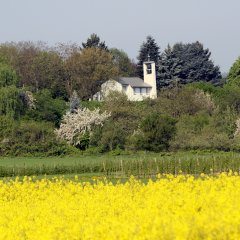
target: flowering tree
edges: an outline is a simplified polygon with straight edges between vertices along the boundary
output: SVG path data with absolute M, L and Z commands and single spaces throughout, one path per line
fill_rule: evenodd
M 110 114 L 106 112 L 100 113 L 100 109 L 96 109 L 92 111 L 86 108 L 82 108 L 84 109 L 78 109 L 74 112 L 68 112 L 64 115 L 63 120 L 61 124 L 59 129 L 55 129 L 56 134 L 59 139 L 66 140 L 70 145 L 77 146 L 81 146 L 82 142 L 82 141 L 86 140 L 86 135 L 89 142 L 89 137 L 94 126 L 102 126 L 104 121 L 109 117 L 110 117 Z

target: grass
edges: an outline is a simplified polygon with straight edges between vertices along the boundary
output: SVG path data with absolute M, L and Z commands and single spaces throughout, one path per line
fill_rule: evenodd
M 66 175 L 70 177 L 77 174 L 84 176 L 107 176 L 110 178 L 124 178 L 133 175 L 144 178 L 154 176 L 158 173 L 167 173 L 178 174 L 180 171 L 185 174 L 199 174 L 203 172 L 209 174 L 232 170 L 240 173 L 240 153 L 230 152 L 189 152 L 167 153 L 154 153 L 140 152 L 136 153 L 116 156 L 112 156 L 111 154 L 105 154 L 93 156 L 81 155 L 76 156 L 43 158 L 23 157 L 16 157 L 12 158 L 8 157 L 0 158 L 0 177 L 29 176 L 33 175 L 42 176 L 47 175 L 51 176 L 60 175 Z

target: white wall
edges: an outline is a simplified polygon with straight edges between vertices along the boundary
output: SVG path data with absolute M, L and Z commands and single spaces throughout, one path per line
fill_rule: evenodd
M 131 101 L 141 101 L 145 99 L 150 97 L 150 94 L 145 93 L 147 94 L 145 94 L 135 93 L 133 88 L 130 86 L 128 86 L 127 93 L 128 99 Z
M 103 98 L 103 99 L 108 96 L 110 92 L 115 91 L 122 92 L 123 90 L 122 85 L 115 80 L 114 80 L 111 79 L 107 81 L 101 85 L 101 98 Z
M 146 83 L 153 87 L 152 88 L 150 92 L 150 98 L 154 99 L 157 98 L 157 94 L 156 79 L 156 70 L 155 63 L 152 61 L 148 61 L 150 62 L 144 62 L 143 65 L 144 81 Z M 152 73 L 150 74 L 147 73 L 147 64 L 151 64 L 152 68 Z
M 99 100 L 104 100 L 105 96 L 106 98 L 110 92 L 115 91 L 125 93 L 130 101 L 141 101 L 145 99 L 150 97 L 151 92 L 151 90 L 149 94 L 146 93 L 146 94 L 135 93 L 133 88 L 129 85 L 126 86 L 126 89 L 123 88 L 122 84 L 119 83 L 115 80 L 111 79 L 102 84 L 101 87 L 100 95 L 101 95 Z

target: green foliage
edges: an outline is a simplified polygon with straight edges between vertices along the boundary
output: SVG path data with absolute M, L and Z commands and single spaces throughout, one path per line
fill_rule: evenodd
M 226 83 L 236 85 L 239 87 L 240 87 L 240 57 L 239 57 L 232 66 L 229 72 L 228 77 L 228 82 Z
M 108 52 L 100 48 L 86 48 L 78 52 L 73 52 L 70 56 L 65 62 L 65 67 L 67 78 L 67 83 L 66 83 L 68 91 L 70 95 L 76 90 L 81 100 L 87 100 L 93 96 L 99 90 L 100 86 L 103 82 L 108 80 L 112 77 L 118 76 L 118 67 L 113 63 L 113 59 L 112 55 Z
M 197 81 L 210 81 L 217 85 L 222 77 L 218 66 L 214 66 L 213 61 L 210 59 L 211 53 L 208 49 L 204 49 L 202 44 L 198 42 L 185 44 L 181 43 L 178 43 L 171 47 L 169 45 L 162 55 L 160 64 L 162 66 L 159 70 L 160 79 L 158 83 L 159 87 L 170 87 L 175 86 L 179 84 L 184 84 Z
M 93 100 L 91 101 L 81 101 L 81 107 L 86 108 L 90 109 L 88 110 L 93 110 L 97 108 L 100 108 L 101 110 L 103 103 L 104 102 L 100 102 L 98 101 Z
M 211 54 L 208 49 L 204 49 L 202 44 L 198 42 L 186 44 L 180 43 L 170 46 L 160 56 L 159 47 L 153 38 L 149 35 L 140 48 L 138 59 L 138 75 L 142 78 L 142 63 L 149 59 L 156 62 L 158 87 L 169 89 L 162 89 L 158 99 L 154 100 L 149 99 L 139 102 L 128 101 L 126 95 L 114 92 L 107 97 L 104 102 L 86 101 L 99 90 L 99 86 L 108 79 L 118 75 L 133 76 L 136 67 L 125 52 L 116 48 L 108 50 L 107 46 L 96 34 L 92 34 L 86 42 L 82 44 L 83 48 L 74 45 L 63 48 L 62 51 L 29 42 L 14 44 L 0 44 L 0 154 L 23 155 L 21 154 L 58 155 L 70 153 L 78 150 L 56 140 L 53 132 L 55 127 L 59 127 L 63 115 L 69 107 L 69 99 L 71 111 L 83 106 L 93 111 L 98 106 L 102 111 L 106 111 L 112 115 L 104 125 L 95 129 L 93 133 L 81 136 L 78 148 L 90 152 L 104 152 L 109 151 L 116 156 L 126 150 L 134 150 L 138 149 L 155 151 L 176 150 L 221 150 L 228 151 L 232 149 L 236 151 L 240 150 L 239 137 L 234 135 L 237 126 L 236 121 L 240 115 L 240 57 L 233 65 L 229 73 L 227 83 L 221 87 L 214 85 L 220 83 L 221 74 L 210 58 Z M 79 106 L 79 99 L 74 92 L 75 90 L 81 99 L 81 106 Z M 192 83 L 185 86 L 181 84 Z
M 177 130 L 176 135 L 174 139 L 170 144 L 172 150 L 185 150 L 198 149 L 203 150 L 208 149 L 213 150 L 215 149 L 225 151 L 229 151 L 231 148 L 232 141 L 229 136 L 230 132 L 221 125 L 223 116 L 219 115 L 211 116 L 205 113 L 199 113 L 193 116 L 185 115 L 181 116 L 176 126 Z M 233 122 L 229 121 L 227 122 L 233 124 Z M 230 116 L 226 116 L 226 118 L 230 118 Z
M 141 78 L 143 78 L 143 62 L 150 60 L 155 62 L 156 64 L 156 71 L 158 72 L 160 56 L 160 48 L 153 37 L 151 36 L 147 36 L 146 41 L 145 43 L 144 41 L 140 48 L 138 58 L 137 56 L 138 61 L 137 66 L 137 75 Z
M 13 85 L 15 85 L 16 87 L 18 80 L 17 75 L 15 71 L 14 72 L 13 68 L 6 64 L 0 63 L 0 88 L 3 87 L 7 87 Z
M 164 115 L 159 115 L 159 113 L 152 113 L 143 119 L 143 120 L 140 125 L 140 133 L 138 133 L 138 135 L 136 145 L 138 149 L 153 151 L 157 152 L 165 150 L 168 150 L 170 141 L 175 134 L 176 130 L 175 126 L 176 122 L 176 120 L 171 117 Z
M 227 84 L 225 85 L 229 86 L 233 86 L 231 87 L 239 89 L 240 87 L 240 56 L 234 63 L 230 69 L 227 79 Z
M 79 143 L 75 145 L 75 147 L 81 150 L 85 150 L 89 147 L 90 137 L 88 132 L 87 132 L 84 134 L 76 137 L 78 138 L 73 140 L 75 141 L 73 142 L 77 142 Z
M 35 56 L 31 65 L 31 70 L 34 74 L 33 73 L 34 90 L 37 91 L 47 88 L 51 93 L 54 98 L 61 97 L 67 99 L 67 94 L 65 84 L 65 77 L 63 61 L 59 55 L 55 52 L 40 51 L 36 56 Z
M 5 137 L 5 141 L 2 141 L 0 155 L 58 155 L 67 154 L 71 152 L 71 147 L 68 147 L 67 144 L 57 141 L 55 135 L 53 131 L 53 125 L 49 123 L 42 122 L 28 121 L 23 121 L 16 123 L 11 127 L 12 129 L 11 134 L 9 131 L 9 135 Z
M 10 66 L 15 66 L 17 61 L 18 51 L 18 50 L 14 44 L 12 43 L 4 43 L 0 45 L 0 63 L 6 64 Z
M 104 50 L 108 50 L 108 48 L 105 43 L 106 42 L 102 42 L 101 43 L 100 38 L 97 34 L 93 33 L 93 35 L 92 33 L 88 39 L 87 39 L 86 43 L 82 43 L 82 47 L 85 48 L 99 48 Z
M 1 141 L 8 142 L 8 138 L 9 136 L 12 132 L 16 123 L 14 119 L 10 116 L 6 115 L 0 115 L 0 143 Z
M 240 113 L 240 87 L 234 84 L 225 84 L 223 88 L 219 89 L 214 95 L 216 100 L 217 101 L 220 108 L 222 109 L 226 109 L 229 107 L 231 108 L 238 113 Z
M 213 117 L 212 115 L 213 120 L 212 120 L 214 124 L 213 128 L 220 132 L 226 134 L 231 140 L 234 136 L 234 134 L 236 130 L 236 121 L 238 118 L 238 113 L 233 109 L 228 106 L 227 105 L 226 109 L 220 110 L 219 108 L 215 110 Z
M 115 121 L 111 120 L 113 121 L 108 121 L 101 129 L 99 128 L 97 129 L 91 139 L 91 145 L 94 146 L 99 146 L 102 152 L 111 151 L 117 149 L 117 148 L 124 149 L 127 135 L 127 130 L 125 127 L 123 122 L 119 121 Z
M 212 113 L 215 107 L 210 95 L 205 95 L 203 91 L 196 89 L 185 87 L 181 87 L 183 88 L 174 88 L 170 90 L 164 90 L 160 93 L 160 97 L 157 100 L 157 105 L 159 109 L 163 112 L 168 114 L 174 117 L 178 117 L 185 114 L 189 115 L 193 115 L 200 111 L 204 111 L 210 114 Z
M 193 89 L 198 89 L 204 91 L 206 93 L 213 94 L 213 95 L 217 94 L 217 92 L 222 88 L 214 86 L 213 84 L 209 82 L 199 81 L 200 82 L 195 82 L 188 84 L 188 88 Z
M 24 104 L 21 98 L 21 90 L 19 90 L 16 86 L 12 85 L 11 86 L 5 87 L 0 88 L 0 115 L 5 115 L 15 119 L 18 119 L 20 116 L 25 110 L 26 106 L 24 106 Z
M 56 99 L 52 98 L 51 94 L 49 90 L 45 89 L 45 90 L 40 91 L 35 95 L 36 101 L 36 108 L 28 111 L 25 117 L 27 119 L 32 119 L 38 121 L 45 121 L 52 122 L 57 127 L 59 127 L 61 119 L 64 113 L 66 112 L 67 108 L 67 104 L 64 100 L 57 98 Z
M 135 70 L 136 72 L 135 65 L 129 58 L 127 54 L 122 50 L 120 50 L 116 48 L 111 48 L 110 51 L 113 57 L 113 63 L 118 67 L 119 71 L 119 75 L 121 76 L 128 77 L 135 76 Z

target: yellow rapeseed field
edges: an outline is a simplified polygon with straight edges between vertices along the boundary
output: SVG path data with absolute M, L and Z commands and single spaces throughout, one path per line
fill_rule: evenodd
M 229 173 L 212 177 L 203 175 L 197 177 L 180 175 L 176 176 L 168 175 L 158 176 L 157 181 L 150 181 L 145 184 L 131 177 L 127 183 L 119 183 L 114 185 L 110 182 L 94 180 L 93 184 L 79 181 L 77 177 L 73 180 L 58 178 L 51 180 L 44 179 L 38 180 L 25 177 L 23 181 L 17 179 L 13 181 L 0 181 L 0 239 L 22 239 L 41 240 L 54 239 L 58 240 L 65 239 L 158 239 L 240 239 L 240 175 Z

